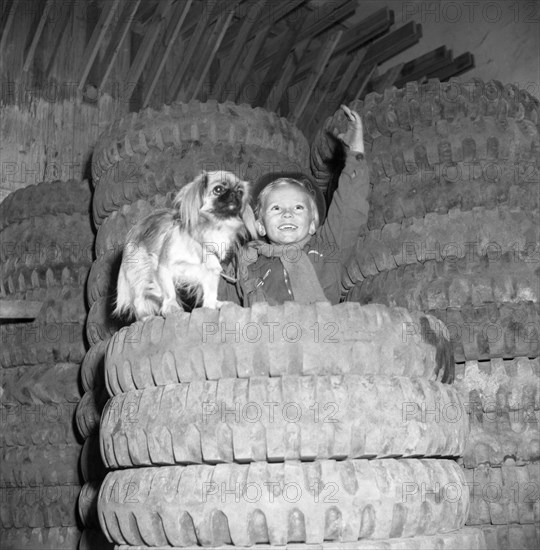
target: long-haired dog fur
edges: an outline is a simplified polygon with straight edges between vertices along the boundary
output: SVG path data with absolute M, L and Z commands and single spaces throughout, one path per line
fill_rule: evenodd
M 217 299 L 219 281 L 222 271 L 221 262 L 227 259 L 242 240 L 248 240 L 257 236 L 253 212 L 249 203 L 249 184 L 228 171 L 212 171 L 203 173 L 180 190 L 174 199 L 172 208 L 158 210 L 138 222 L 128 233 L 123 253 L 118 280 L 115 314 L 119 316 L 134 316 L 137 321 L 153 315 L 166 315 L 175 310 L 183 309 L 177 301 L 177 289 L 181 289 L 194 297 L 203 307 L 218 308 L 222 305 Z

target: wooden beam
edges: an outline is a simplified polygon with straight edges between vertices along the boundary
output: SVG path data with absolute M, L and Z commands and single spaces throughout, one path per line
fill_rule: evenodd
M 35 32 L 30 46 L 25 58 L 22 71 L 27 73 L 33 60 L 36 48 L 39 41 L 48 17 L 48 14 L 55 0 L 47 0 L 45 5 L 37 27 Z
M 430 78 L 437 78 L 440 80 L 445 80 L 451 77 L 456 76 L 475 67 L 474 60 L 474 56 L 469 52 L 465 52 L 465 53 L 455 58 L 452 63 L 445 67 L 429 73 L 426 76 Z
M 336 98 L 336 102 L 340 104 L 343 103 L 341 99 L 345 94 L 358 71 L 366 55 L 366 50 L 364 49 L 354 54 L 350 64 L 347 65 L 345 70 L 338 82 L 334 92 L 332 95 Z
M 363 65 L 352 82 L 350 88 L 343 99 L 343 103 L 349 103 L 361 97 L 369 82 L 376 72 L 377 68 L 376 63 L 371 65 Z
M 84 52 L 82 59 L 84 64 L 83 69 L 80 75 L 79 80 L 78 90 L 82 91 L 96 56 L 108 29 L 112 21 L 120 0 L 112 0 L 105 4 L 102 11 L 98 22 L 92 34 L 92 36 Z
M 211 46 L 211 50 L 206 49 L 202 55 L 202 59 L 205 63 L 197 79 L 195 71 L 192 79 L 187 89 L 185 97 L 187 101 L 197 98 L 205 78 L 218 50 L 225 35 L 225 33 L 231 22 L 236 8 L 240 0 L 236 0 L 231 6 L 230 10 L 223 12 L 215 24 L 215 27 L 209 42 L 209 46 Z
M 159 4 L 153 16 L 148 29 L 140 46 L 137 51 L 135 58 L 131 65 L 125 80 L 128 88 L 128 94 L 125 101 L 130 101 L 145 65 L 152 51 L 152 49 L 161 31 L 167 14 L 171 6 L 172 0 L 166 0 Z
M 254 31 L 249 34 L 247 41 L 255 39 L 258 36 L 262 26 L 272 26 L 298 8 L 308 0 L 289 0 L 277 2 L 274 0 L 269 0 L 268 5 L 268 18 L 265 13 L 261 20 L 257 21 L 257 25 Z M 239 33 L 243 25 L 243 21 L 239 21 L 231 26 L 222 44 L 222 50 L 227 51 L 231 49 L 236 41 L 236 37 Z
M 55 28 L 58 28 L 51 51 L 51 54 L 45 70 L 46 79 L 50 78 L 53 65 L 64 34 L 69 25 L 68 24 L 73 8 L 73 3 L 69 2 L 65 7 L 65 9 L 60 10 L 60 17 L 55 22 Z
M 312 38 L 323 32 L 339 22 L 340 20 L 354 12 L 355 8 L 355 4 L 354 0 L 342 0 L 337 9 L 326 17 L 321 17 L 316 9 L 308 15 L 302 24 L 301 30 L 297 34 L 293 47 L 307 39 Z M 281 48 L 283 41 L 287 39 L 289 32 L 288 30 L 279 35 L 270 42 L 264 56 L 257 60 L 254 67 L 256 71 L 271 63 L 274 57 Z M 318 52 L 311 56 L 311 63 L 315 62 Z
M 178 98 L 182 87 L 183 81 L 193 57 L 207 29 L 208 24 L 213 14 L 218 12 L 224 0 L 218 0 L 213 9 L 211 10 L 204 7 L 202 12 L 199 16 L 198 23 L 189 40 L 189 46 L 175 75 L 167 91 L 167 103 L 170 103 Z
M 313 101 L 307 106 L 302 118 L 299 120 L 298 125 L 300 129 L 304 131 L 307 138 L 308 136 L 306 131 L 316 114 L 321 112 L 321 108 L 326 99 L 330 89 L 331 85 L 334 80 L 341 65 L 347 60 L 347 56 L 343 56 L 338 58 L 333 58 L 330 62 L 327 69 L 315 88 Z
M 2 36 L 0 40 L 0 53 L 3 55 L 5 51 L 6 42 L 14 20 L 16 10 L 21 0 L 13 0 L 12 4 L 3 29 L 2 30 Z
M 302 115 L 307 105 L 315 87 L 321 76 L 330 58 L 343 34 L 343 31 L 339 30 L 328 37 L 321 49 L 316 63 L 304 86 L 304 90 L 300 99 L 296 105 L 291 120 L 295 124 Z
M 228 100 L 234 100 L 238 102 L 240 99 L 244 90 L 244 86 L 247 78 L 252 72 L 252 68 L 256 57 L 261 49 L 269 34 L 272 27 L 270 23 L 260 32 L 250 45 L 248 53 L 242 65 L 238 70 L 238 76 L 232 79 L 236 85 L 236 91 L 229 92 L 226 98 Z
M 4 300 L 0 299 L 0 320 L 19 319 L 26 319 L 30 320 L 36 318 L 43 306 L 43 302 L 39 301 L 15 300 Z
M 173 29 L 169 37 L 169 39 L 164 52 L 159 54 L 160 61 L 149 78 L 150 85 L 143 95 L 142 107 L 144 108 L 148 105 L 153 92 L 164 68 L 173 46 L 178 36 L 187 15 L 191 7 L 193 0 L 186 0 L 184 5 L 178 3 L 170 25 Z
M 282 70 L 288 56 L 295 44 L 297 35 L 299 31 L 298 26 L 290 26 L 279 49 L 276 53 L 272 62 L 266 71 L 262 72 L 258 81 L 258 93 L 256 98 L 253 103 L 253 107 L 263 106 L 266 102 L 271 90 L 271 86 L 277 79 Z
M 141 0 L 121 0 L 125 5 L 124 9 L 121 14 L 119 22 L 113 32 L 114 38 L 106 52 L 104 59 L 106 63 L 106 67 L 99 86 L 100 89 L 104 89 L 121 49 L 124 41 L 128 34 L 134 20 L 135 14 L 140 4 Z
M 405 49 L 417 43 L 420 39 L 422 35 L 422 26 L 412 21 L 372 43 L 368 48 L 365 59 L 365 64 L 381 64 Z
M 371 89 L 375 92 L 382 93 L 384 90 L 393 86 L 400 74 L 405 63 L 401 63 L 394 66 L 384 73 L 380 79 L 379 77 Z
M 337 57 L 356 50 L 388 30 L 394 21 L 394 13 L 386 8 L 383 8 L 360 22 L 360 23 L 350 30 L 346 31 L 333 55 Z M 306 56 L 305 61 L 299 69 L 294 79 L 294 83 L 299 82 L 305 78 L 317 55 L 317 52 L 313 52 L 310 56 Z
M 264 107 L 270 111 L 276 111 L 293 77 L 295 72 L 305 53 L 310 42 L 310 39 L 306 39 L 298 45 L 288 57 L 286 61 L 285 66 L 278 80 L 271 90 L 269 94 Z
M 259 0 L 253 4 L 237 33 L 234 43 L 230 51 L 226 56 L 224 64 L 220 68 L 219 76 L 215 84 L 212 94 L 218 101 L 222 101 L 224 89 L 228 82 L 235 65 L 238 61 L 240 55 L 251 33 L 253 26 L 258 19 L 264 8 L 268 0 Z

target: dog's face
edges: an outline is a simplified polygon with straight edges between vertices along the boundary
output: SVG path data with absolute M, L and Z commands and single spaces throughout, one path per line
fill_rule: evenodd
M 202 206 L 201 211 L 210 213 L 219 219 L 241 216 L 247 205 L 249 198 L 249 191 L 248 182 L 239 179 L 232 173 L 224 171 L 212 171 L 202 175 L 201 187 L 202 201 Z

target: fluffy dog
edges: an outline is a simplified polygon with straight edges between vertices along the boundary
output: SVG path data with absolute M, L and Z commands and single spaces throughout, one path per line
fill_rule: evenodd
M 222 272 L 221 262 L 229 258 L 236 245 L 257 235 L 253 212 L 249 204 L 249 184 L 227 171 L 204 172 L 178 192 L 170 209 L 161 209 L 149 215 L 137 223 L 129 232 L 127 236 L 118 278 L 116 307 L 114 313 L 119 316 L 134 316 L 137 321 L 153 315 L 166 315 L 173 311 L 182 309 L 177 300 L 177 288 L 185 291 L 204 307 L 218 309 L 221 305 L 217 298 L 219 280 Z

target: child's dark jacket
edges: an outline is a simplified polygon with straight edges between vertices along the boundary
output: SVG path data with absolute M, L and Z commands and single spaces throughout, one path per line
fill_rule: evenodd
M 324 222 L 303 248 L 311 261 L 316 275 L 327 299 L 331 304 L 339 303 L 341 292 L 341 278 L 343 266 L 354 249 L 361 227 L 366 223 L 368 212 L 369 175 L 367 165 L 361 154 L 349 152 L 326 218 Z M 286 272 L 279 257 L 267 257 L 261 254 L 256 257 L 256 251 L 248 246 L 240 252 L 240 274 L 235 290 L 229 285 L 220 284 L 219 300 L 239 302 L 246 307 L 263 300 L 273 306 L 287 301 L 294 300 Z

